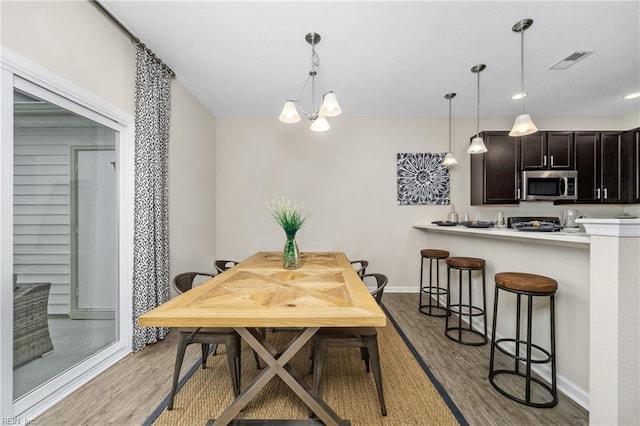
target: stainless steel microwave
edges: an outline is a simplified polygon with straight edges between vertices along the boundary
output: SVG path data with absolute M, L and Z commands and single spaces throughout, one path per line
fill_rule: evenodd
M 522 184 L 521 199 L 529 201 L 542 200 L 577 200 L 578 176 L 578 171 L 556 171 L 551 170 L 547 171 L 522 171 Z

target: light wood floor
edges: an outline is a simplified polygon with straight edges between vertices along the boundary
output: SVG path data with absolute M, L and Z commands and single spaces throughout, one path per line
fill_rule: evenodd
M 588 425 L 588 412 L 561 394 L 559 404 L 551 409 L 534 409 L 513 402 L 494 391 L 487 378 L 489 346 L 473 347 L 460 345 L 449 340 L 442 333 L 444 318 L 433 318 L 418 313 L 418 294 L 388 294 L 384 295 L 384 305 L 396 320 L 433 373 L 471 425 Z M 175 357 L 175 333 L 170 333 L 166 339 L 124 359 L 35 420 L 35 424 L 50 425 L 141 425 L 169 391 Z M 200 345 L 192 345 L 188 349 L 183 368 L 183 373 L 198 359 Z

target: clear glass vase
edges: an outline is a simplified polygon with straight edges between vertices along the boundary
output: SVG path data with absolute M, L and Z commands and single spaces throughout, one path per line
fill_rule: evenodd
M 283 252 L 283 268 L 290 270 L 296 269 L 300 267 L 300 253 L 297 244 L 295 240 L 295 235 L 289 236 L 288 234 L 286 241 Z

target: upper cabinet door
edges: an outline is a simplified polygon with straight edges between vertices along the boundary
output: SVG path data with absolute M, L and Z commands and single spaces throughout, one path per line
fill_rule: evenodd
M 635 129 L 632 133 L 632 169 L 631 175 L 629 180 L 632 182 L 631 189 L 630 202 L 635 203 L 640 203 L 640 129 Z
M 578 189 L 577 193 L 578 201 L 583 202 L 601 202 L 599 159 L 600 157 L 600 132 L 575 132 L 575 163 L 578 174 Z
M 520 138 L 521 148 L 521 162 L 523 171 L 534 170 L 572 170 L 574 167 L 573 144 L 573 132 L 538 132 Z
M 536 133 L 518 138 L 520 142 L 521 163 L 523 171 L 534 170 L 544 170 L 548 168 L 548 162 L 546 132 L 536 132 Z
M 619 132 L 603 132 L 601 135 L 601 171 L 602 193 L 601 199 L 603 203 L 624 203 L 624 195 L 622 187 L 623 181 L 623 173 L 625 169 L 623 166 L 623 155 L 622 134 Z
M 558 170 L 572 170 L 575 166 L 573 152 L 574 138 L 573 132 L 547 132 L 546 140 L 547 142 L 547 152 L 549 169 Z
M 507 132 L 482 132 L 481 135 L 488 150 L 486 153 L 471 155 L 471 205 L 492 204 L 519 204 L 519 176 L 520 172 L 519 155 L 519 138 L 510 137 Z

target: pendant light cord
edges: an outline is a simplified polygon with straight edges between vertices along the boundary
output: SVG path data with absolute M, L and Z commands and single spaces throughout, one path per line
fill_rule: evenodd
M 477 76 L 477 133 L 476 137 L 479 137 L 479 122 L 480 102 L 480 71 L 482 70 L 480 70 L 476 72 Z
M 524 77 L 524 34 L 525 28 L 522 28 L 521 33 L 521 84 L 522 114 L 526 113 L 525 112 L 525 99 Z
M 449 100 L 449 151 L 447 152 L 451 153 L 451 125 L 452 119 L 451 121 L 452 106 L 451 108 L 452 97 L 450 97 Z

